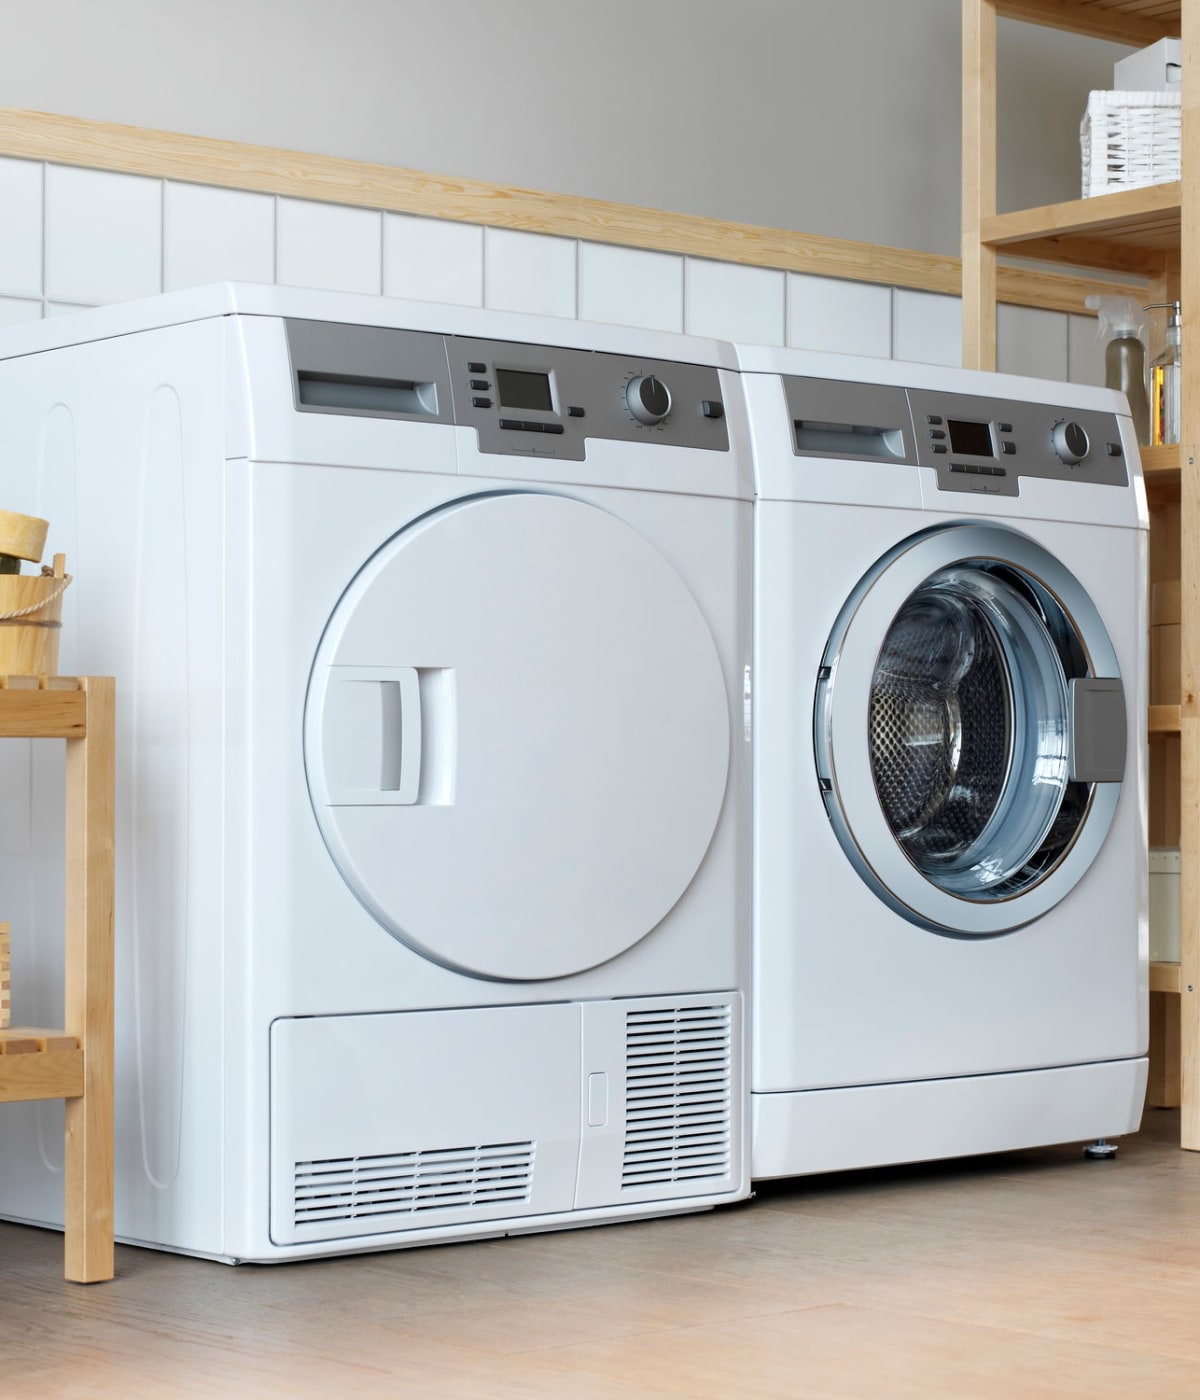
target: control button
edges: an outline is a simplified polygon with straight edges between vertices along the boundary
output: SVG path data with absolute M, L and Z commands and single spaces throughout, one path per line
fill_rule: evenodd
M 1013 429 L 1012 423 L 1008 422 L 1001 422 L 997 424 L 998 431 L 1005 433 L 1011 432 Z
M 1119 457 L 1123 455 L 1121 443 L 1115 442 L 1108 442 L 1106 445 L 1107 454 L 1112 457 Z
M 507 419 L 501 418 L 497 424 L 501 429 L 534 433 L 560 435 L 564 433 L 564 426 L 557 423 Z
M 975 469 L 967 465 L 951 463 L 948 469 L 953 473 L 973 473 Z
M 985 475 L 998 476 L 1002 477 L 1007 475 L 1007 469 L 999 466 L 985 466 L 980 468 L 980 473 Z
M 652 426 L 662 422 L 669 414 L 672 404 L 671 394 L 666 384 L 655 375 L 635 375 L 626 386 L 625 395 L 628 408 L 635 420 L 643 425 Z
M 1087 434 L 1079 423 L 1071 421 L 1064 421 L 1057 423 L 1052 431 L 1052 445 L 1057 455 L 1066 465 L 1075 465 L 1087 456 L 1090 449 L 1090 444 Z
M 472 390 L 486 390 L 490 388 L 490 382 L 485 379 L 471 379 L 469 386 Z
M 932 415 L 926 415 L 926 423 L 933 425 L 940 425 L 944 422 L 942 416 Z
M 467 367 L 470 374 L 481 374 L 487 372 L 487 364 L 478 362 L 468 362 Z
M 492 399 L 488 397 L 479 397 L 477 396 L 472 398 L 472 406 L 478 408 L 490 408 L 492 405 Z
M 929 437 L 933 440 L 945 440 L 946 434 L 944 430 L 933 428 L 929 429 Z
M 710 419 L 721 419 L 724 415 L 724 409 L 723 405 L 720 401 L 708 400 L 703 400 L 701 405 L 703 416 Z
M 948 448 L 946 444 L 934 443 L 931 450 L 936 454 L 945 454 L 948 452 Z
M 1001 441 L 1001 451 L 1003 455 L 1014 455 L 1016 452 L 1016 444 L 1010 440 Z
M 585 409 L 581 406 L 575 405 L 567 407 L 567 414 L 569 417 L 578 418 L 585 416 Z

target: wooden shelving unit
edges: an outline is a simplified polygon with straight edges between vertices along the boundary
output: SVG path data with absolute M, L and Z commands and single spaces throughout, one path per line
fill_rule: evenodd
M 0 1102 L 60 1098 L 65 1099 L 65 1277 L 75 1282 L 97 1282 L 113 1278 L 113 1085 L 114 681 L 106 677 L 0 677 L 0 736 L 66 739 L 65 1030 L 12 1028 L 0 1031 Z
M 1195 249 L 1200 224 L 1200 5 L 1196 0 L 963 0 L 963 292 L 964 364 L 982 368 L 995 367 L 997 258 L 1006 255 L 1148 279 L 1146 301 L 1182 300 L 1183 374 L 1182 443 L 1200 444 L 1200 259 L 1181 259 L 1181 248 Z M 1181 181 L 1001 214 L 996 212 L 996 20 L 1001 16 L 1141 47 L 1165 37 L 1183 37 L 1183 177 Z M 1143 463 L 1151 519 L 1150 584 L 1180 582 L 1180 703 L 1152 704 L 1147 719 L 1150 753 L 1150 845 L 1181 846 L 1182 963 L 1151 965 L 1151 1104 L 1182 1106 L 1181 1145 L 1200 1151 L 1200 945 L 1200 702 L 1196 699 L 1200 659 L 1200 484 L 1196 476 L 1197 448 L 1185 445 L 1145 449 Z

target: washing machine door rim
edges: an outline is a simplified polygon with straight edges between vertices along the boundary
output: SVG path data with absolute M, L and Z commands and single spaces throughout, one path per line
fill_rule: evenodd
M 1000 934 L 1028 924 L 1060 903 L 1091 866 L 1116 815 L 1125 755 L 1124 696 L 1116 655 L 1098 610 L 1080 581 L 1044 548 L 1010 527 L 958 522 L 903 540 L 867 571 L 843 607 L 825 649 L 816 689 L 813 723 L 817 771 L 833 829 L 858 873 L 884 902 L 918 925 L 939 933 L 970 937 Z M 1109 770 L 1090 769 L 1086 755 L 1093 692 L 1101 697 L 1106 716 L 1119 716 L 1103 740 Z

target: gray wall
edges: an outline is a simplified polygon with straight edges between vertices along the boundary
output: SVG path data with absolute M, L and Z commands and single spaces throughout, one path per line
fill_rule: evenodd
M 960 0 L 331 0 L 102 0 L 8 1 L 0 57 L 0 91 L 4 105 L 283 147 L 933 252 L 957 252 L 959 242 Z M 1110 86 L 1114 46 L 1002 21 L 1000 207 L 1021 207 L 1079 195 L 1078 125 L 1089 88 Z

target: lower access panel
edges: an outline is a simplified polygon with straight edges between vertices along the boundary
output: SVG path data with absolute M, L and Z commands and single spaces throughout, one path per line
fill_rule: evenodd
M 571 1003 L 544 1006 L 285 1019 L 272 1025 L 271 1237 L 279 1245 L 362 1237 L 570 1211 L 574 1202 L 581 1111 L 580 1007 Z

